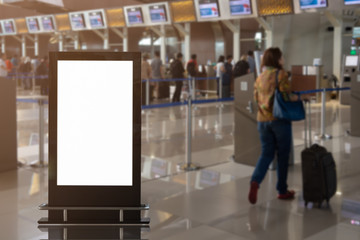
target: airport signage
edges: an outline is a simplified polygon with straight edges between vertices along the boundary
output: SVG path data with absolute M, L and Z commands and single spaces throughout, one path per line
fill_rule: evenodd
M 0 35 L 15 35 L 17 34 L 15 20 L 13 19 L 6 19 L 4 20 L 0 20 Z
M 87 30 L 103 29 L 107 28 L 107 24 L 106 17 L 104 9 L 97 9 L 95 10 L 86 11 L 78 12 L 71 12 L 69 13 L 69 17 L 70 23 L 72 30 L 76 31 Z
M 166 24 L 171 24 L 171 17 L 168 2 L 160 2 L 153 4 L 145 4 L 141 5 L 131 6 L 124 7 L 125 19 L 127 27 L 146 26 L 152 26 Z

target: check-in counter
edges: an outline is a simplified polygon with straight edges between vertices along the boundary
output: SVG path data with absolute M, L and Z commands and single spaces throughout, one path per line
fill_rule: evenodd
M 297 65 L 293 65 L 291 71 L 292 75 L 291 76 L 291 81 L 292 91 L 304 91 L 317 89 L 324 88 L 329 88 L 329 82 L 325 79 L 323 77 L 323 66 L 313 66 Z M 316 97 L 317 102 L 321 102 L 321 94 L 314 94 L 316 93 L 310 95 Z M 330 93 L 327 93 L 327 100 L 330 99 Z
M 1 115 L 0 120 L 0 172 L 2 172 L 17 169 L 17 132 L 16 109 L 16 82 L 12 80 L 0 78 L 0 111 Z

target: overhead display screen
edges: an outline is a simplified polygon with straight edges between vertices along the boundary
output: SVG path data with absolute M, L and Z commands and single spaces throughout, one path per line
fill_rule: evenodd
M 345 5 L 351 5 L 360 4 L 360 0 L 344 0 Z
M 153 23 L 162 22 L 166 22 L 167 20 L 166 9 L 165 5 L 157 5 L 153 6 L 150 6 L 149 8 L 151 20 Z
M 300 0 L 300 8 L 303 9 L 316 8 L 320 8 L 327 7 L 327 0 Z
M 81 30 L 86 28 L 86 26 L 84 16 L 82 13 L 77 13 L 75 14 L 70 14 L 71 23 L 73 30 Z
M 111 60 L 57 60 L 57 186 L 133 186 L 133 61 Z M 118 90 L 122 89 L 121 95 Z
M 142 11 L 140 7 L 134 7 L 136 8 L 131 8 L 127 9 L 127 14 L 128 22 L 130 25 L 135 24 L 141 24 L 145 21 L 143 21 L 143 16 Z
M 219 9 L 218 1 L 216 0 L 199 0 L 199 5 L 200 17 L 203 18 L 211 18 L 218 17 L 220 16 Z
M 27 18 L 26 21 L 27 19 L 27 23 L 29 32 L 36 32 L 40 31 L 40 28 L 39 23 L 37 18 Z
M 244 15 L 251 14 L 251 0 L 230 0 L 230 11 L 232 16 L 240 15 Z
M 55 30 L 54 21 L 52 17 L 48 16 L 46 17 L 41 17 L 41 21 L 44 31 L 53 31 Z
M 0 34 L 2 34 L 3 33 L 1 21 L 0 23 Z
M 98 11 L 94 12 L 90 12 L 89 15 L 90 24 L 92 28 L 100 28 L 104 27 L 104 22 L 103 15 L 101 11 Z
M 358 56 L 346 56 L 345 62 L 345 66 L 348 67 L 353 67 L 351 66 L 355 67 L 358 66 Z
M 4 33 L 9 33 L 7 34 L 15 33 L 15 31 L 14 22 L 12 21 L 3 21 Z

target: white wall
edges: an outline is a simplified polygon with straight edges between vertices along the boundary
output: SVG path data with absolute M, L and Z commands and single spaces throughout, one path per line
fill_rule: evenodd
M 281 48 L 284 54 L 287 70 L 291 70 L 291 65 L 312 65 L 314 58 L 321 58 L 324 66 L 324 73 L 331 74 L 333 70 L 333 36 L 334 32 L 328 31 L 328 27 L 332 27 L 330 23 L 324 15 L 319 13 L 303 13 L 305 14 L 287 15 L 279 17 L 273 17 L 267 20 L 273 23 L 273 45 Z M 343 54 L 349 54 L 351 41 L 351 37 L 343 37 Z M 345 21 L 344 22 L 344 27 L 354 25 L 354 21 L 350 19 Z

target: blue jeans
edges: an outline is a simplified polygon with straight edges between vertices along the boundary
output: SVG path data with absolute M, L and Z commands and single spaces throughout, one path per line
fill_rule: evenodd
M 270 165 L 274 158 L 276 151 L 278 163 L 277 168 L 277 176 L 278 180 L 276 188 L 281 195 L 287 192 L 287 183 L 288 165 L 289 159 L 292 140 L 292 131 L 291 122 L 283 120 L 274 120 L 276 121 L 264 122 L 258 122 L 258 130 L 260 134 L 260 137 L 262 148 L 261 156 L 259 158 L 253 174 L 251 181 L 256 181 L 259 185 L 263 180 Z

